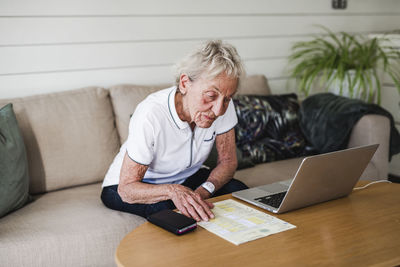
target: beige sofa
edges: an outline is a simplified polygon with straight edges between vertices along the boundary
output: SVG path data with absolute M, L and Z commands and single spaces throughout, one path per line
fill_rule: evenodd
M 0 106 L 12 102 L 22 131 L 27 150 L 30 173 L 30 192 L 34 195 L 35 201 L 16 211 L 0 219 L 0 266 L 113 266 L 116 247 L 122 238 L 146 220 L 137 216 L 108 209 L 100 201 L 101 183 L 105 173 L 127 135 L 129 118 L 135 107 L 149 93 L 160 88 L 128 85 L 121 85 L 105 89 L 93 87 L 58 93 L 12 99 L 0 99 Z M 389 122 L 386 117 L 370 115 L 362 118 L 353 130 L 349 146 L 373 143 L 381 143 L 378 151 L 364 173 L 363 178 L 373 179 L 386 178 L 388 169 Z M 291 159 L 282 161 L 258 165 L 252 168 L 238 171 L 235 176 L 251 187 L 272 181 L 291 178 L 301 159 Z M 252 76 L 243 81 L 239 93 L 266 94 L 270 93 L 267 81 L 264 76 Z

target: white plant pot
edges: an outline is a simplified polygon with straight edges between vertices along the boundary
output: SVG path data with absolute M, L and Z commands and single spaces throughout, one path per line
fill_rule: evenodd
M 374 76 L 371 76 L 372 88 L 370 88 L 369 84 L 366 84 L 366 88 L 361 88 L 361 84 L 358 80 L 351 92 L 350 89 L 350 83 L 353 83 L 355 75 L 355 70 L 350 70 L 345 73 L 345 78 L 342 82 L 337 78 L 332 78 L 336 75 L 336 71 L 333 72 L 331 78 L 328 79 L 328 84 L 327 91 L 335 94 L 351 98 L 360 99 L 366 101 L 368 101 L 371 90 L 372 90 L 372 102 L 374 102 L 376 97 L 376 80 Z

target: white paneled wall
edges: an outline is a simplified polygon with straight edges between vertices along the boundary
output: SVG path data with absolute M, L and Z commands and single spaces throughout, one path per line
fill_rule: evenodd
M 348 0 L 347 10 L 332 10 L 330 0 L 290 0 L 285 1 L 271 0 L 209 0 L 195 1 L 173 0 L 61 0 L 0 0 L 0 98 L 14 97 L 73 89 L 86 86 L 96 85 L 105 87 L 120 83 L 152 84 L 157 83 L 169 83 L 173 81 L 171 66 L 197 44 L 205 40 L 215 38 L 223 39 L 235 45 L 243 58 L 249 74 L 261 73 L 267 75 L 274 93 L 294 91 L 293 87 L 287 86 L 287 56 L 293 42 L 307 39 L 310 34 L 320 31 L 314 24 L 322 24 L 336 31 L 345 30 L 351 32 L 376 33 L 400 28 L 400 0 Z

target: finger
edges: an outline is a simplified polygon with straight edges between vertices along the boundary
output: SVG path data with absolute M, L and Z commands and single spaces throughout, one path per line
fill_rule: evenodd
M 213 218 L 215 217 L 212 211 L 211 210 L 214 206 L 213 204 L 202 199 L 200 195 L 198 194 L 196 194 L 196 198 L 198 203 L 202 206 L 205 212 L 207 213 L 208 217 L 209 218 Z
M 210 212 L 207 212 L 209 216 L 210 220 L 211 219 L 215 218 L 215 216 L 212 210 L 210 210 L 214 208 L 214 204 L 206 201 L 205 202 L 208 207 L 208 211 Z
M 189 217 L 191 217 L 197 221 L 201 221 L 201 219 L 198 213 L 195 208 L 191 205 L 189 204 L 191 203 L 187 203 L 187 207 L 186 205 L 185 207 L 190 215 Z
M 186 193 L 182 195 L 182 199 L 181 199 L 183 204 L 186 208 L 191 216 L 191 217 L 197 221 L 199 221 L 203 220 L 208 221 L 208 217 L 205 213 L 201 206 L 196 200 L 198 194 L 195 193 L 189 189 L 189 191 L 185 192 Z
M 214 204 L 211 202 L 205 201 L 206 205 L 207 204 L 210 209 L 213 209 L 214 208 Z
M 187 210 L 190 215 L 189 217 L 191 217 L 197 221 L 201 221 L 201 217 L 194 207 L 193 208 L 193 204 L 191 203 L 193 199 L 192 194 L 194 193 L 191 191 L 184 193 L 181 199 L 183 204 Z
M 177 208 L 183 212 L 187 212 L 186 216 L 191 217 L 197 221 L 203 220 L 208 222 L 208 216 L 204 210 L 205 209 L 210 211 L 208 205 L 204 203 L 199 194 L 195 193 L 190 189 L 182 186 L 183 187 L 178 187 L 176 197 L 172 198 L 173 201 Z M 211 219 L 212 212 L 210 217 Z M 197 203 L 200 202 L 201 204 Z M 198 201 L 195 200 L 198 199 Z M 204 205 L 204 209 L 203 206 L 201 206 Z
M 177 205 L 178 210 L 184 215 L 187 217 L 191 217 L 189 213 L 186 208 L 182 205 L 179 204 L 179 208 Z
M 189 202 L 195 210 L 197 214 L 199 214 L 202 220 L 207 221 L 211 218 L 212 214 L 212 213 L 208 207 L 201 198 L 199 200 L 196 196 L 196 195 L 190 198 L 189 197 Z M 210 212 L 211 214 L 209 214 Z

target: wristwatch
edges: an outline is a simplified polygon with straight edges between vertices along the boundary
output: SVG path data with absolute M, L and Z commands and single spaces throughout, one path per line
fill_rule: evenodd
M 210 194 L 213 194 L 215 190 L 215 187 L 213 183 L 206 181 L 208 182 L 204 182 L 201 186 L 207 190 Z

